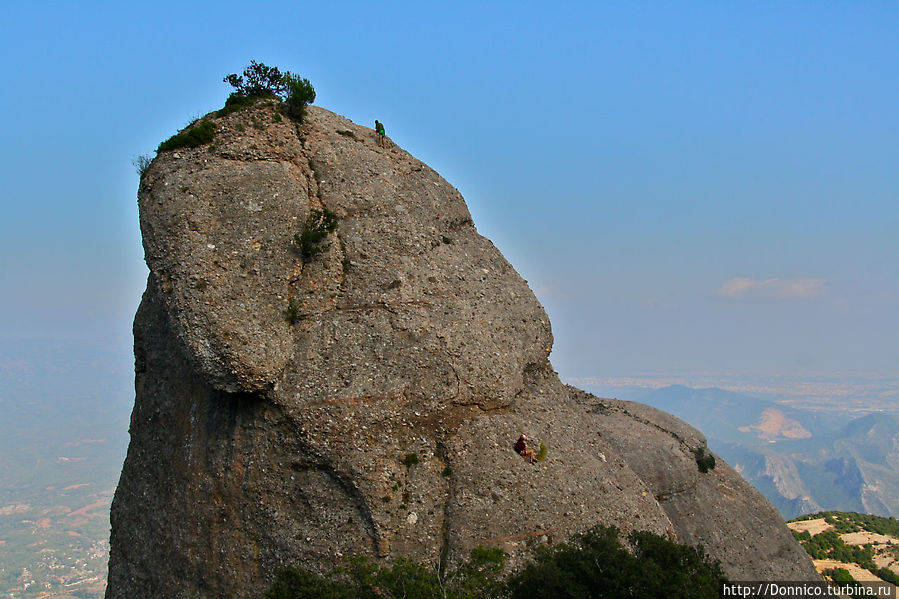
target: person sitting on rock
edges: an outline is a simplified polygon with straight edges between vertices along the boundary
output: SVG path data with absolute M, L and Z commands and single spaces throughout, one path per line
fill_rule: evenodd
M 520 455 L 528 460 L 532 465 L 538 461 L 534 450 L 527 446 L 527 440 L 524 434 L 522 433 L 514 446 L 514 450 Z

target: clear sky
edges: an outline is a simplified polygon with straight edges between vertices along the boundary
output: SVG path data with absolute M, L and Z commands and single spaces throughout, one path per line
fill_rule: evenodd
M 310 78 L 318 94 L 316 103 L 369 127 L 377 117 L 394 141 L 436 169 L 464 194 L 477 225 L 530 283 L 552 317 L 556 341 L 552 361 L 563 376 L 622 376 L 648 372 L 738 372 L 756 375 L 826 373 L 839 377 L 899 375 L 899 3 L 892 1 L 725 2 L 515 2 L 4 2 L 0 28 L 2 140 L 0 153 L 0 341 L 71 338 L 128 347 L 132 317 L 145 281 L 136 210 L 137 175 L 130 160 L 148 152 L 196 115 L 221 107 L 230 89 L 221 78 L 257 60 Z

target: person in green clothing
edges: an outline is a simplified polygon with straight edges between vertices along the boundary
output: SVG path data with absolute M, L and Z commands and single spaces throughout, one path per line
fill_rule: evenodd
M 378 138 L 378 146 L 385 146 L 385 130 L 383 124 L 376 120 L 375 121 L 375 128 Z

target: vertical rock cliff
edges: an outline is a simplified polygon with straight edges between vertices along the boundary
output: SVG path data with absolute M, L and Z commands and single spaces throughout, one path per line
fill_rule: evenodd
M 733 579 L 815 579 L 812 565 L 769 503 L 723 462 L 705 473 L 696 464 L 708 453 L 703 435 L 669 415 L 638 404 L 596 398 L 560 383 L 547 358 L 553 342 L 548 318 L 527 285 L 489 241 L 478 234 L 461 195 L 429 167 L 395 146 L 378 147 L 372 131 L 314 106 L 301 128 L 264 103 L 223 117 L 207 116 L 217 130 L 211 145 L 160 153 L 141 179 L 139 206 L 149 280 L 135 320 L 136 395 L 129 450 L 113 505 L 108 597 L 258 597 L 282 562 L 324 570 L 350 554 L 366 554 L 385 561 L 401 556 L 452 564 L 478 545 L 501 546 L 520 561 L 530 541 L 555 542 L 598 523 L 653 531 L 684 543 L 703 545 Z M 338 223 L 323 253 L 302 259 L 291 240 L 315 209 L 335 212 Z M 547 446 L 546 460 L 532 466 L 511 450 L 520 431 Z

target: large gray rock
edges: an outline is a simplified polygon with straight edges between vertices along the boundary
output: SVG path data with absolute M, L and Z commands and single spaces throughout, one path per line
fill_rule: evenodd
M 325 570 L 349 554 L 455 563 L 477 545 L 503 546 L 518 564 L 533 542 L 555 542 L 598 523 L 651 531 L 706 548 L 734 579 L 815 579 L 814 568 L 772 507 L 725 464 L 700 474 L 695 453 L 708 452 L 701 434 L 669 415 L 635 404 L 598 399 L 561 384 L 547 359 L 553 342 L 548 318 L 532 292 L 491 243 L 477 233 L 461 195 L 431 169 L 394 145 L 379 147 L 371 130 L 313 106 L 302 128 L 278 116 L 274 105 L 263 105 L 214 120 L 218 135 L 211 145 L 160 154 L 142 179 L 138 200 L 150 280 L 135 321 L 136 393 L 129 450 L 113 506 L 108 597 L 258 597 L 282 562 Z M 326 251 L 304 263 L 290 241 L 313 209 L 333 210 L 339 222 Z M 522 430 L 547 446 L 547 459 L 533 467 L 511 450 Z M 283 314 L 291 303 L 300 307 L 300 319 L 291 325 Z

